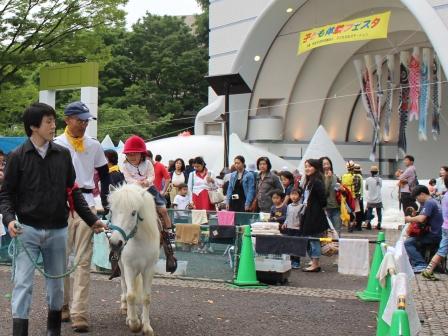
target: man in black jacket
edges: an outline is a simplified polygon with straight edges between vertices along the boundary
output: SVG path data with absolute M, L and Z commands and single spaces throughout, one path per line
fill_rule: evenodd
M 75 183 L 76 176 L 68 150 L 52 142 L 55 132 L 56 113 L 51 106 L 41 103 L 34 103 L 26 109 L 23 116 L 24 127 L 29 138 L 25 143 L 10 154 L 5 171 L 5 179 L 0 192 L 0 210 L 3 216 L 3 222 L 7 227 L 12 238 L 19 238 L 16 242 L 18 250 L 15 262 L 14 290 L 12 294 L 13 336 L 28 336 L 28 319 L 31 303 L 33 285 L 34 261 L 42 254 L 45 272 L 52 276 L 62 275 L 66 270 L 66 250 L 67 222 L 70 210 L 75 210 L 95 232 L 101 232 L 105 226 L 91 211 Z M 46 278 L 48 309 L 47 336 L 61 335 L 61 311 L 63 303 L 63 279 Z M 24 248 L 29 252 L 29 257 Z

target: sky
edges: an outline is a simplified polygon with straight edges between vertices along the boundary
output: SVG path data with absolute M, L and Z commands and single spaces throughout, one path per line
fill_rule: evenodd
M 162 15 L 187 15 L 196 14 L 201 12 L 201 8 L 197 4 L 196 0 L 129 0 L 125 8 L 128 13 L 127 18 L 127 26 L 130 27 L 134 23 L 148 11 L 153 14 Z

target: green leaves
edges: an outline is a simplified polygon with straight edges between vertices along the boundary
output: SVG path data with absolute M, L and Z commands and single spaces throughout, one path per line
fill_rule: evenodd
M 147 14 L 134 25 L 131 32 L 118 31 L 109 33 L 105 40 L 111 45 L 112 59 L 105 67 L 100 76 L 101 88 L 101 103 L 106 103 L 118 109 L 124 109 L 129 106 L 134 105 L 146 109 L 149 120 L 160 120 L 168 115 L 172 115 L 174 119 L 183 117 L 197 111 L 207 104 L 207 85 L 204 78 L 207 72 L 207 50 L 199 43 L 197 38 L 185 23 L 182 18 Z M 146 138 L 161 134 L 162 128 L 158 127 L 154 129 L 147 128 L 142 135 Z M 186 122 L 171 122 L 171 130 L 185 128 Z M 193 123 L 193 117 L 189 123 Z
M 141 136 L 146 139 L 149 139 L 149 135 L 154 134 L 156 130 L 161 131 L 166 130 L 173 116 L 172 114 L 167 114 L 160 118 L 148 118 L 147 114 L 145 109 L 137 105 L 132 105 L 125 108 L 116 108 L 104 103 L 99 109 L 98 118 L 98 138 L 103 139 L 108 134 L 117 144 L 120 139 L 124 141 L 125 139 L 134 134 Z
M 21 68 L 47 61 L 60 62 L 65 62 L 69 59 L 79 61 L 85 61 L 82 56 L 89 53 L 85 48 L 82 54 L 78 53 L 85 47 L 89 48 L 94 47 L 99 43 L 99 39 L 93 42 L 94 35 L 90 36 L 90 46 L 83 45 L 82 41 L 86 36 L 78 33 L 88 31 L 100 30 L 105 27 L 124 26 L 124 12 L 116 7 L 127 2 L 126 0 L 13 0 L 2 0 L 0 4 L 0 18 L 4 19 L 0 23 L 0 76 L 0 85 L 13 78 Z
M 115 142 L 136 133 L 146 139 L 176 131 L 193 125 L 195 114 L 207 104 L 207 84 L 204 78 L 208 70 L 208 11 L 204 6 L 204 13 L 195 17 L 197 21 L 192 30 L 181 17 L 145 15 L 128 32 L 124 27 L 124 12 L 119 9 L 127 0 L 0 0 L 0 79 L 0 126 L 3 134 L 23 134 L 21 116 L 26 106 L 38 99 L 38 72 L 41 67 L 54 64 L 93 61 L 100 63 L 98 139 L 102 139 L 108 133 Z M 56 109 L 60 117 L 66 103 L 79 99 L 79 90 L 57 92 Z M 61 118 L 58 128 L 62 129 L 64 125 Z

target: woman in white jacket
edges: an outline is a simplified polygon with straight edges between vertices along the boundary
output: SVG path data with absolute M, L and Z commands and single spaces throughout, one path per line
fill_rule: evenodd
M 196 157 L 193 162 L 194 170 L 189 174 L 188 183 L 190 202 L 193 205 L 194 209 L 201 210 L 215 210 L 215 205 L 210 202 L 208 191 L 215 188 L 215 181 L 212 177 L 212 172 L 206 168 L 206 164 L 202 157 Z

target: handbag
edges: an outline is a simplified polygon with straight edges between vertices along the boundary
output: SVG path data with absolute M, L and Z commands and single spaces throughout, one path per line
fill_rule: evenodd
M 225 200 L 225 198 L 221 190 L 219 189 L 215 189 L 213 190 L 209 190 L 208 193 L 209 199 L 212 204 L 216 204 L 221 203 Z
M 221 189 L 211 186 L 208 192 L 209 199 L 212 204 L 216 204 L 224 202 L 225 198 L 225 197 Z M 210 176 L 210 173 L 208 173 L 208 176 Z

